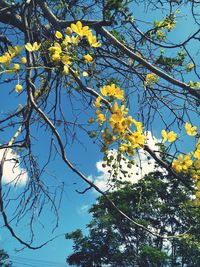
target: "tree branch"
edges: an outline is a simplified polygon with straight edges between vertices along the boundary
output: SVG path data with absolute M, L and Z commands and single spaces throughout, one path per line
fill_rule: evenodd
M 132 50 L 120 42 L 109 32 L 102 27 L 100 28 L 96 28 L 97 32 L 98 32 L 108 40 L 109 40 L 111 44 L 119 49 L 128 56 L 134 60 L 135 60 L 141 64 L 143 66 L 149 70 L 156 74 L 160 77 L 174 85 L 175 85 L 185 90 L 199 100 L 200 98 L 200 93 L 196 90 L 192 88 L 188 85 L 187 84 L 176 79 L 162 71 L 157 68 L 150 63 L 146 60 L 132 51 Z

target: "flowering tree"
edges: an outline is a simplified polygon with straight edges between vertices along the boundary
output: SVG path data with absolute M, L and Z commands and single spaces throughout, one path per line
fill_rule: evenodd
M 199 111 L 199 81 L 198 51 L 194 46 L 199 40 L 199 20 L 196 8 L 198 1 L 149 1 L 147 6 L 143 0 L 139 4 L 135 1 L 112 0 L 102 1 L 97 0 L 85 1 L 40 0 L 8 1 L 0 0 L 0 17 L 1 27 L 0 44 L 1 54 L 0 59 L 2 92 L 8 101 L 7 110 L 1 113 L 0 126 L 2 135 L 0 148 L 2 152 L 1 165 L 0 209 L 5 225 L 13 236 L 22 244 L 33 249 L 40 248 L 32 245 L 32 240 L 26 242 L 19 237 L 11 226 L 6 211 L 11 201 L 9 184 L 2 185 L 6 163 L 13 162 L 13 170 L 20 167 L 20 171 L 11 182 L 17 184 L 28 175 L 25 188 L 17 198 L 18 203 L 17 212 L 13 219 L 19 220 L 30 212 L 30 225 L 32 225 L 36 207 L 39 215 L 48 201 L 57 215 L 56 197 L 58 188 L 52 193 L 42 175 L 55 157 L 80 177 L 88 185 L 84 192 L 92 187 L 103 195 L 116 211 L 138 226 L 151 233 L 149 228 L 141 224 L 119 209 L 113 201 L 71 162 L 67 154 L 69 143 L 78 142 L 81 134 L 87 132 L 104 155 L 105 166 L 111 166 L 110 179 L 114 185 L 119 185 L 120 177 L 130 175 L 121 168 L 123 160 L 131 170 L 138 152 L 142 149 L 161 167 L 173 177 L 177 177 L 184 186 L 188 186 L 187 179 L 193 178 L 193 186 L 196 190 L 193 204 L 197 205 L 199 201 L 200 142 L 196 124 Z M 147 131 L 154 133 L 157 124 L 161 146 L 158 152 L 148 147 Z M 187 36 L 177 38 L 176 30 L 179 34 L 180 27 L 187 15 L 193 26 Z M 37 147 L 44 146 L 44 163 L 37 159 Z M 141 9 L 147 19 L 143 21 L 134 12 Z M 152 16 L 154 10 L 159 19 L 155 20 Z M 45 141 L 40 137 L 45 135 Z M 184 138 L 185 133 L 188 137 Z

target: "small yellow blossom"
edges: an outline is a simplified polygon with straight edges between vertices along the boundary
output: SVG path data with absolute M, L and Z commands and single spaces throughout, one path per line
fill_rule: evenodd
M 64 65 L 63 72 L 66 76 L 69 72 L 69 67 L 66 65 Z
M 172 165 L 173 169 L 177 172 L 179 173 L 182 172 L 187 173 L 189 168 L 190 167 L 191 167 L 193 163 L 191 159 L 191 155 L 189 154 L 187 154 L 184 158 L 182 154 L 179 154 L 178 158 L 177 160 L 173 160 Z
M 119 151 L 123 153 L 124 152 L 128 149 L 128 145 L 126 144 L 124 144 L 119 147 Z
M 101 104 L 100 102 L 102 98 L 99 96 L 95 99 L 97 100 L 94 102 L 94 106 L 98 108 L 99 106 L 100 108 Z
M 126 139 L 131 142 L 133 148 L 143 147 L 141 146 L 143 146 L 146 139 L 146 138 L 142 133 L 138 132 L 133 132 L 133 133 L 127 136 Z
M 24 64 L 26 64 L 27 63 L 27 59 L 24 57 L 21 58 L 21 63 Z
M 137 130 L 137 131 L 141 133 L 143 128 L 143 126 L 141 122 L 137 121 L 134 119 L 133 118 L 133 122 Z
M 66 65 L 70 65 L 72 62 L 71 61 L 71 57 L 67 55 L 63 55 L 62 57 L 61 55 L 61 62 Z
M 192 126 L 191 124 L 187 122 L 186 124 L 185 122 L 185 127 L 186 133 L 190 136 L 196 136 L 197 134 L 197 127 L 196 126 Z
M 28 43 L 26 44 L 25 47 L 27 51 L 31 52 L 38 51 L 41 45 L 42 44 L 38 44 L 37 42 L 32 43 L 34 44 Z
M 87 77 L 88 75 L 89 74 L 85 71 L 83 71 L 82 75 L 83 77 Z
M 192 69 L 193 69 L 195 65 L 193 63 L 189 63 L 186 68 L 187 73 L 188 72 L 192 71 Z
M 75 24 L 71 24 L 71 29 L 78 35 L 82 37 L 85 36 L 89 36 L 87 35 L 91 34 L 91 29 L 90 31 L 88 26 L 85 26 L 83 27 L 81 22 L 79 21 Z
M 194 157 L 200 160 L 200 150 L 197 149 L 193 154 Z
M 174 142 L 176 140 L 177 136 L 177 134 L 172 131 L 171 130 L 168 134 L 165 130 L 162 130 L 161 133 L 164 140 L 170 142 Z
M 93 57 L 89 54 L 85 54 L 87 55 L 83 56 L 84 60 L 87 60 L 85 61 L 89 62 L 93 61 Z
M 80 41 L 80 40 L 79 36 L 73 37 L 75 36 L 69 37 L 71 36 L 66 36 L 62 43 L 65 47 L 66 46 L 69 44 L 78 45 L 78 44 Z
M 101 113 L 97 115 L 97 119 L 99 123 L 100 124 L 101 124 L 106 120 L 104 114 Z
M 2 56 L 0 56 L 0 63 L 3 63 L 7 68 L 10 64 L 10 62 L 12 58 L 10 54 L 7 52 Z
M 52 54 L 51 58 L 53 62 L 54 61 L 60 61 L 61 57 L 59 53 L 56 53 Z
M 88 35 L 87 34 L 87 39 L 91 47 L 97 48 L 101 46 L 101 43 L 97 41 L 96 36 L 93 36 L 92 33 Z
M 55 36 L 57 39 L 62 39 L 63 38 L 63 34 L 59 31 L 56 31 Z
M 14 72 L 15 71 L 19 71 L 20 69 L 20 65 L 18 64 L 14 64 L 13 67 Z
M 15 90 L 17 93 L 21 91 L 22 89 L 22 85 L 18 84 L 15 86 Z
M 72 29 L 69 27 L 66 28 L 66 33 L 67 35 L 71 35 L 72 33 Z
M 13 46 L 15 47 L 8 46 L 8 52 L 11 56 L 12 57 L 13 57 L 19 54 L 23 49 L 23 47 L 20 47 L 18 44 L 17 46 Z

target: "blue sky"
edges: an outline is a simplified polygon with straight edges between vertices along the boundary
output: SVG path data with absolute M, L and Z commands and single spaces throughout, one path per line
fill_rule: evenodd
M 49 209 L 45 208 L 44 212 L 36 223 L 35 230 L 35 245 L 38 245 L 58 235 L 56 239 L 48 244 L 44 247 L 38 250 L 34 250 L 24 249 L 18 252 L 14 251 L 22 248 L 17 241 L 13 239 L 6 229 L 2 227 L 0 229 L 0 247 L 6 250 L 10 256 L 14 267 L 29 266 L 59 266 L 66 266 L 65 262 L 66 258 L 72 251 L 72 242 L 64 239 L 64 233 L 73 231 L 79 228 L 86 232 L 85 225 L 90 221 L 91 217 L 86 210 L 94 203 L 97 195 L 92 190 L 83 194 L 79 194 L 74 190 L 83 190 L 88 186 L 83 182 L 73 173 L 59 160 L 52 161 L 48 169 L 48 173 L 44 174 L 44 179 L 50 179 L 52 184 L 65 182 L 63 196 L 59 213 L 59 226 L 52 234 L 51 229 L 55 223 L 55 219 Z M 82 134 L 81 139 L 87 145 L 84 147 L 77 144 L 68 146 L 68 152 L 71 161 L 76 163 L 78 167 L 85 175 L 94 177 L 99 175 L 96 168 L 96 163 L 102 160 L 102 155 L 96 145 L 92 143 L 92 140 L 87 138 L 86 134 Z M 13 85 L 7 84 L 5 88 L 0 88 L 0 99 L 2 99 L 0 110 L 1 113 L 6 112 L 8 107 L 11 110 L 17 107 L 18 103 L 23 103 L 23 97 L 18 97 L 14 94 L 8 95 L 7 90 Z M 191 27 L 194 32 L 195 30 L 189 18 L 183 17 L 181 24 L 178 23 L 175 31 L 169 34 L 174 37 L 174 41 L 182 41 L 191 31 Z M 13 227 L 18 235 L 23 238 L 28 238 L 28 229 L 27 220 L 23 219 L 17 226 L 12 222 Z M 45 162 L 46 152 L 44 148 L 49 136 L 40 136 L 43 146 L 35 147 L 38 157 L 41 162 Z M 144 18 L 150 21 L 163 18 L 158 9 L 149 18 Z M 143 10 L 138 7 L 135 18 L 139 19 L 144 16 Z M 160 138 L 160 126 L 155 122 L 155 132 L 157 138 Z M 4 132 L 1 135 L 1 140 L 10 138 Z M 9 210 L 7 215 L 12 215 L 13 210 Z M 192 43 L 194 52 L 198 49 Z M 22 190 L 18 188 L 12 191 L 14 196 L 16 190 Z M 10 136 L 14 133 L 9 132 Z M 56 175 L 56 179 L 52 176 Z M 39 222 L 42 221 L 43 225 Z M 77 155 L 79 156 L 77 161 Z

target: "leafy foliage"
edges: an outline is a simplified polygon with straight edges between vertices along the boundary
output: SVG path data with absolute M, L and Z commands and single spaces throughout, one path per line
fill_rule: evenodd
M 9 255 L 2 249 L 0 249 L 0 267 L 11 267 L 12 265 L 12 264 L 9 260 Z
M 167 234 L 173 237 L 166 240 L 158 236 L 153 236 L 142 229 L 132 224 L 110 207 L 103 197 L 98 198 L 98 203 L 93 205 L 90 211 L 93 217 L 92 221 L 87 226 L 89 234 L 85 235 L 79 230 L 66 234 L 66 238 L 74 240 L 74 253 L 66 259 L 69 264 L 83 267 L 90 266 L 100 266 L 104 265 L 113 266 L 181 266 L 188 264 L 187 266 L 197 266 L 200 264 L 199 253 L 200 245 L 199 224 L 200 220 L 199 213 L 199 207 L 192 205 L 191 198 L 191 191 L 184 187 L 177 180 L 158 172 L 150 174 L 136 184 L 127 184 L 119 190 L 109 193 L 109 197 L 114 201 L 121 210 L 129 216 L 158 234 L 164 236 Z M 185 234 L 177 237 L 172 236 L 178 235 L 186 231 L 189 231 Z

